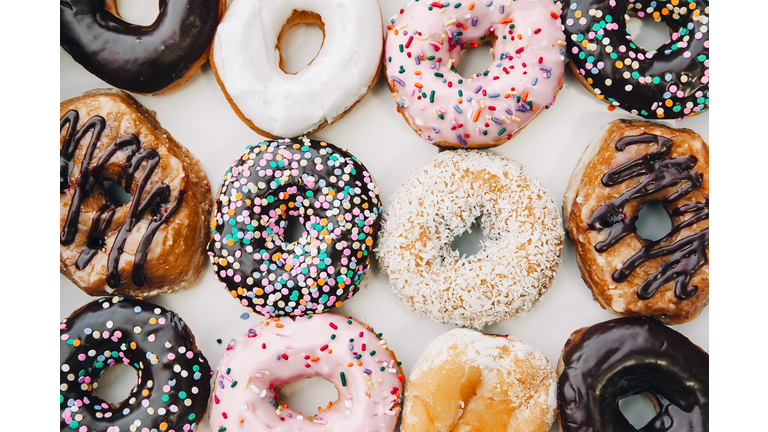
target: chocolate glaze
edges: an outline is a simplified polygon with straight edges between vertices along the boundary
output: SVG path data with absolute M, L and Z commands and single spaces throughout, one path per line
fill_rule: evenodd
M 681 300 L 692 298 L 699 288 L 689 285 L 692 275 L 707 262 L 708 228 L 702 230 L 666 246 L 660 246 L 666 244 L 683 229 L 708 218 L 708 199 L 700 203 L 691 203 L 675 206 L 674 202 L 701 186 L 703 175 L 692 170 L 698 161 L 694 156 L 669 158 L 673 141 L 665 137 L 645 133 L 640 135 L 622 137 L 614 144 L 617 151 L 623 151 L 628 145 L 643 144 L 656 144 L 658 149 L 642 155 L 608 171 L 600 181 L 606 187 L 616 186 L 632 178 L 643 176 L 636 185 L 629 188 L 616 198 L 600 206 L 586 222 L 591 230 L 606 230 L 606 238 L 595 245 L 595 250 L 601 253 L 607 251 L 625 236 L 636 232 L 637 215 L 626 215 L 622 208 L 631 200 L 650 196 L 668 189 L 666 196 L 657 197 L 660 202 L 672 208 L 673 217 L 690 213 L 692 216 L 676 226 L 662 239 L 648 243 L 612 274 L 612 279 L 617 282 L 625 281 L 638 266 L 653 258 L 670 257 L 638 287 L 637 296 L 642 300 L 648 300 L 665 283 L 675 280 L 675 296 Z
M 709 105 L 708 68 L 709 53 L 707 29 L 709 22 L 703 23 L 693 17 L 708 16 L 708 0 L 694 0 L 696 15 L 688 6 L 688 2 L 671 2 L 664 0 L 563 0 L 561 17 L 568 47 L 569 59 L 583 77 L 592 81 L 589 85 L 608 102 L 618 102 L 620 108 L 644 118 L 683 118 L 694 108 L 699 112 L 707 109 Z M 626 16 L 629 12 L 632 16 L 642 14 L 648 19 L 655 13 L 659 15 L 657 20 L 667 24 L 676 35 L 653 52 L 649 52 L 633 43 L 627 29 Z M 673 4 L 686 9 L 684 14 L 659 13 Z M 659 106 L 665 110 L 660 117 L 655 110 Z M 601 14 L 587 13 L 591 10 L 599 10 Z M 617 62 L 622 63 L 621 67 L 614 66 Z M 631 74 L 630 78 L 624 77 L 627 72 Z M 671 101 L 672 105 L 666 105 L 665 101 Z M 607 45 L 611 47 L 611 51 L 606 50 Z M 631 66 L 636 62 L 638 67 Z
M 113 86 L 130 91 L 149 94 L 158 92 L 170 86 L 182 78 L 195 63 L 206 56 L 219 20 L 220 0 L 159 0 L 159 14 L 155 22 L 147 26 L 132 24 L 121 20 L 105 9 L 105 0 L 60 0 L 60 44 L 73 58 L 90 72 Z
M 118 426 L 120 431 L 129 431 L 134 422 L 140 421 L 139 430 L 182 430 L 185 424 L 194 429 L 193 425 L 201 421 L 211 389 L 212 370 L 206 359 L 196 346 L 192 332 L 176 313 L 144 300 L 114 297 L 98 299 L 84 306 L 62 322 L 60 350 L 60 406 L 61 412 L 60 429 L 71 431 L 86 425 L 89 431 L 105 431 L 111 426 Z M 108 368 L 117 363 L 123 363 L 135 369 L 138 375 L 138 381 L 128 398 L 112 406 L 101 399 L 93 385 Z
M 71 245 L 77 234 L 81 205 L 99 182 L 101 171 L 119 150 L 125 154 L 125 161 L 119 174 L 118 182 L 127 190 L 132 187 L 135 174 L 145 161 L 146 166 L 135 188 L 126 219 L 120 227 L 108 257 L 107 282 L 110 287 L 116 288 L 120 285 L 119 262 L 127 238 L 137 223 L 149 212 L 151 219 L 136 251 L 132 272 L 133 283 L 138 287 L 145 286 L 144 265 L 150 244 L 159 227 L 169 219 L 181 205 L 185 191 L 180 192 L 176 200 L 170 204 L 170 187 L 165 183 L 156 184 L 145 196 L 146 186 L 161 159 L 155 149 L 142 149 L 138 137 L 132 134 L 123 135 L 105 149 L 95 165 L 91 163 L 106 125 L 105 119 L 100 116 L 93 116 L 78 129 L 79 113 L 71 109 L 61 118 L 60 129 L 68 128 L 60 151 L 61 167 L 60 190 L 63 195 L 71 186 L 68 176 L 73 159 L 82 139 L 90 133 L 90 139 L 78 174 L 77 181 L 65 222 L 60 235 L 60 244 Z M 103 204 L 92 217 L 88 241 L 75 263 L 78 270 L 85 268 L 97 253 L 105 248 L 106 236 L 117 208 L 111 204 Z
M 574 332 L 565 345 L 562 355 L 563 370 L 560 375 L 557 396 L 561 428 L 561 432 L 637 431 L 620 412 L 619 401 L 633 395 L 647 393 L 659 403 L 658 413 L 640 430 L 646 432 L 704 432 L 709 430 L 708 416 L 709 412 L 709 355 L 681 334 L 652 319 L 644 318 L 618 318 Z

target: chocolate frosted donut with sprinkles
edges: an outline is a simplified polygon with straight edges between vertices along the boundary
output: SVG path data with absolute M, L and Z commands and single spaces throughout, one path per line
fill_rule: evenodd
M 354 295 L 367 271 L 375 235 L 378 229 L 381 206 L 378 187 L 368 170 L 352 155 L 334 145 L 302 137 L 295 139 L 269 140 L 247 148 L 245 154 L 233 162 L 222 178 L 211 223 L 212 236 L 208 251 L 215 272 L 225 288 L 246 307 L 265 316 L 299 315 L 320 313 L 337 306 Z M 300 224 L 302 232 L 296 241 L 286 240 L 288 224 Z
M 563 0 L 561 17 L 567 37 L 570 69 L 583 85 L 600 99 L 633 114 L 649 119 L 678 119 L 700 113 L 709 108 L 709 0 L 637 0 Z M 670 26 L 670 39 L 657 49 L 648 51 L 634 43 L 627 27 L 627 19 L 633 16 L 652 19 Z
M 486 148 L 500 145 L 509 140 L 535 117 L 551 105 L 562 85 L 565 59 L 565 37 L 562 31 L 557 7 L 553 1 L 505 0 L 466 2 L 436 2 L 412 0 L 390 20 L 385 43 L 385 66 L 389 86 L 401 114 L 414 131 L 425 140 L 439 147 L 467 148 Z M 490 44 L 493 61 L 484 72 L 464 78 L 457 70 L 463 49 L 475 48 L 486 43 Z
M 196 346 L 194 336 L 183 320 L 175 313 L 145 300 L 117 297 L 102 298 L 89 303 L 71 314 L 60 324 L 60 404 L 61 410 L 60 429 L 83 432 L 98 431 L 194 431 L 205 413 L 211 389 L 212 370 L 206 359 Z M 122 402 L 110 404 L 98 396 L 98 378 L 108 369 L 117 364 L 124 364 L 134 368 L 139 379 L 130 394 Z

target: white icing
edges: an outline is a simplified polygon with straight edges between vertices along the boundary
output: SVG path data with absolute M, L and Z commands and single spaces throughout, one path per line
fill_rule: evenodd
M 312 131 L 325 122 L 331 123 L 367 92 L 378 70 L 383 44 L 383 34 L 380 11 L 377 0 L 285 0 L 281 1 L 261 0 L 234 0 L 219 26 L 213 42 L 213 58 L 221 83 L 242 114 L 262 130 L 279 137 L 295 137 Z M 322 46 L 313 62 L 295 74 L 287 74 L 279 68 L 280 55 L 276 47 L 279 33 L 294 10 L 314 12 L 321 16 L 324 24 L 325 38 Z

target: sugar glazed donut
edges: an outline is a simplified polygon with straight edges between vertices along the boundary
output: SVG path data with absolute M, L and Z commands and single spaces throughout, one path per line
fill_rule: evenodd
M 550 432 L 555 418 L 557 379 L 554 369 L 542 353 L 516 338 L 498 335 L 487 335 L 468 329 L 453 329 L 431 342 L 415 363 L 408 378 L 401 427 L 402 432 L 424 431 L 447 432 L 453 431 L 522 432 Z
M 367 271 L 375 234 L 378 230 L 380 209 L 379 190 L 367 169 L 352 155 L 334 145 L 302 137 L 262 142 L 255 146 L 248 146 L 244 155 L 234 161 L 223 177 L 210 227 L 212 235 L 208 251 L 215 272 L 224 287 L 246 307 L 266 316 L 299 315 L 324 312 L 354 295 Z M 297 241 L 289 242 L 284 239 L 290 218 L 304 228 Z
M 117 0 L 61 0 L 60 5 L 60 45 L 71 55 L 73 59 L 97 77 L 118 88 L 147 95 L 156 95 L 170 92 L 189 80 L 206 60 L 216 27 L 224 11 L 225 0 L 159 0 L 159 15 L 151 25 L 145 26 L 129 23 L 122 20 L 117 8 Z
M 559 413 L 558 426 L 561 432 L 637 431 L 622 414 L 619 405 L 620 400 L 633 395 L 645 394 L 656 408 L 657 414 L 640 430 L 651 432 L 709 432 L 709 355 L 681 334 L 652 319 L 635 317 L 616 319 L 577 330 L 569 338 L 565 345 L 558 366 L 559 379 L 557 400 Z
M 652 316 L 668 324 L 679 324 L 695 319 L 708 304 L 709 278 L 708 267 L 709 215 L 708 146 L 697 133 L 687 129 L 672 129 L 660 124 L 644 121 L 616 120 L 605 126 L 585 151 L 571 177 L 563 201 L 563 213 L 568 234 L 576 246 L 577 260 L 584 280 L 599 303 L 613 313 L 624 316 Z M 650 200 L 662 203 L 672 220 L 673 228 L 665 237 L 656 241 L 647 241 L 637 234 L 635 224 L 640 209 Z
M 204 249 L 208 239 L 206 227 L 212 204 L 210 184 L 200 162 L 185 148 L 175 141 L 150 112 L 129 95 L 121 91 L 97 90 L 60 103 L 60 230 L 60 272 L 91 296 L 112 294 L 136 296 L 150 296 L 163 292 L 168 293 L 187 288 L 197 280 L 205 261 Z M 105 192 L 104 181 L 113 181 L 133 196 L 125 205 L 114 205 Z
M 562 83 L 564 69 L 565 37 L 562 31 L 557 7 L 552 1 L 487 1 L 454 3 L 411 0 L 390 22 L 385 43 L 385 66 L 389 86 L 398 105 L 398 110 L 414 131 L 425 140 L 439 147 L 456 147 L 485 148 L 501 145 L 510 139 L 542 111 L 553 103 Z M 457 71 L 463 49 L 476 47 L 485 43 L 492 45 L 493 61 L 485 72 L 462 78 Z
M 444 151 L 410 175 L 392 197 L 383 215 L 381 231 L 376 249 L 380 267 L 393 289 L 397 298 L 408 308 L 433 321 L 465 327 L 480 328 L 521 314 L 529 310 L 551 285 L 560 261 L 564 235 L 558 210 L 554 200 L 536 178 L 515 162 L 504 157 L 476 150 Z M 454 238 L 468 230 L 475 219 L 479 219 L 485 238 L 482 242 L 480 251 L 471 256 L 461 255 L 450 246 Z
M 709 0 L 670 1 L 664 0 L 563 0 L 561 17 L 567 37 L 570 69 L 583 85 L 600 99 L 633 114 L 649 119 L 677 119 L 703 112 L 709 108 Z M 657 49 L 649 51 L 635 44 L 627 28 L 627 22 L 630 16 L 653 19 L 670 27 L 670 39 Z
M 235 0 L 230 4 L 224 17 L 216 32 L 210 57 L 212 68 L 223 93 L 238 117 L 260 135 L 274 139 L 311 134 L 338 120 L 354 107 L 371 89 L 379 73 L 383 46 L 383 29 L 378 0 L 285 0 L 277 2 L 269 0 Z M 294 74 L 284 71 L 281 47 L 284 36 L 290 28 L 299 24 L 314 24 L 323 32 L 323 41 L 317 56 L 305 67 Z
M 146 301 L 132 298 L 113 297 L 98 299 L 82 307 L 61 323 L 60 357 L 61 361 L 60 380 L 61 430 L 92 431 L 180 431 L 194 430 L 204 415 L 211 390 L 212 369 L 195 344 L 194 336 L 184 322 L 176 313 Z M 109 404 L 98 396 L 98 379 L 105 371 L 116 364 L 125 364 L 136 370 L 138 380 L 127 399 L 115 404 Z
M 370 327 L 351 318 L 332 313 L 284 319 L 274 318 L 265 320 L 228 345 L 217 371 L 209 413 L 211 430 L 247 430 L 257 432 L 278 431 L 326 431 L 393 432 L 398 419 L 401 405 L 404 379 L 400 363 L 381 336 Z M 280 390 L 287 384 L 309 377 L 320 377 L 333 384 L 337 389 L 339 398 L 319 413 L 311 416 L 294 410 L 280 399 Z

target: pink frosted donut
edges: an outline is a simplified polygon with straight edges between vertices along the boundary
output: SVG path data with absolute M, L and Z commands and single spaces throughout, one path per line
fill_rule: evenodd
M 263 432 L 296 431 L 318 431 L 393 432 L 401 409 L 404 379 L 401 366 L 382 338 L 369 326 L 361 323 L 352 318 L 333 313 L 323 313 L 304 317 L 267 319 L 228 345 L 218 368 L 209 412 L 211 429 L 218 430 Z M 287 384 L 308 377 L 322 377 L 336 386 L 340 398 L 328 408 L 315 416 L 306 416 L 283 403 L 280 398 L 280 389 Z
M 391 19 L 385 44 L 385 63 L 389 86 L 398 105 L 398 110 L 409 124 L 424 140 L 441 147 L 457 147 L 484 148 L 497 146 L 509 140 L 541 111 L 551 105 L 561 87 L 564 68 L 565 36 L 561 29 L 560 12 L 553 1 L 517 0 L 462 2 L 436 2 L 412 0 Z M 493 61 L 484 72 L 466 78 L 456 73 L 463 49 L 476 47 L 485 43 L 492 44 Z

